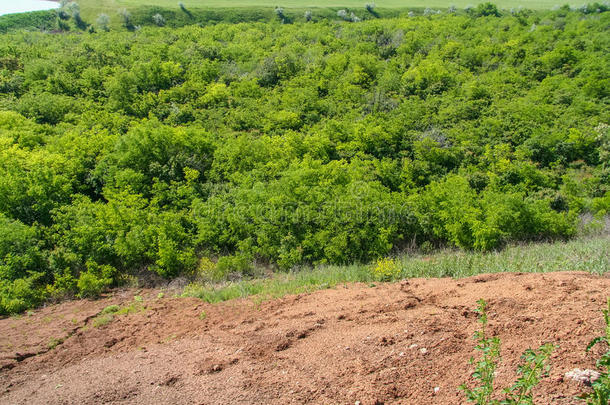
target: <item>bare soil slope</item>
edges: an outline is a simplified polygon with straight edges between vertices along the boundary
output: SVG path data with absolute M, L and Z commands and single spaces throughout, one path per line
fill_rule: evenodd
M 602 310 L 610 293 L 610 278 L 569 272 L 546 274 L 493 274 L 464 279 L 414 279 L 393 284 L 343 286 L 306 295 L 292 296 L 258 305 L 247 300 L 211 305 L 189 298 L 157 298 L 157 291 L 143 291 L 145 310 L 117 316 L 107 325 L 93 327 L 94 316 L 109 304 L 128 305 L 133 302 L 134 291 L 120 292 L 99 301 L 74 301 L 42 309 L 32 315 L 0 320 L 0 404 L 162 403 L 191 404 L 284 404 L 293 403 L 336 404 L 391 404 L 456 404 L 465 402 L 457 387 L 467 379 L 471 370 L 467 360 L 474 354 L 472 336 L 478 325 L 474 308 L 479 297 L 487 299 L 490 309 L 490 330 L 502 339 L 503 364 L 498 371 L 498 382 L 504 386 L 511 382 L 522 351 L 549 341 L 559 345 L 552 358 L 552 372 L 536 390 L 536 404 L 578 404 L 573 397 L 583 388 L 561 377 L 574 367 L 591 368 L 598 353 L 584 353 L 588 342 L 603 331 Z

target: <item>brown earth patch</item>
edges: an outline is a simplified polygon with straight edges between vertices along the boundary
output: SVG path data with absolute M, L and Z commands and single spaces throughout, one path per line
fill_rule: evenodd
M 501 338 L 503 362 L 498 371 L 498 384 L 505 387 L 511 382 L 522 351 L 549 341 L 559 345 L 552 356 L 552 372 L 536 390 L 536 404 L 572 404 L 583 388 L 562 378 L 572 368 L 592 368 L 599 352 L 585 353 L 586 344 L 603 330 L 602 310 L 610 293 L 610 278 L 574 272 L 546 274 L 492 274 L 463 279 L 416 279 L 371 287 L 359 284 L 290 297 L 255 305 L 247 299 L 211 305 L 192 298 L 157 298 L 157 290 L 138 291 L 144 299 L 139 311 L 116 317 L 105 325 L 93 327 L 93 319 L 109 304 L 130 305 L 136 292 L 126 290 L 96 301 L 71 301 L 38 310 L 32 314 L 0 320 L 0 402 L 8 404 L 136 403 L 211 404 L 291 403 L 336 404 L 425 404 L 456 404 L 465 402 L 457 387 L 470 378 L 468 360 L 474 353 L 472 336 L 478 326 L 473 308 L 480 297 L 489 302 L 490 331 Z

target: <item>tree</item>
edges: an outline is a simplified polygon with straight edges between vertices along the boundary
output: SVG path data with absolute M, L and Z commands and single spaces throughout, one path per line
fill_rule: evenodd
M 109 31 L 109 29 L 110 19 L 108 15 L 101 13 L 98 17 L 96 21 L 96 23 L 100 29 L 101 29 L 105 31 Z
M 154 15 L 153 15 L 152 19 L 156 26 L 162 27 L 164 26 L 166 22 L 164 17 L 160 14 L 158 13 Z

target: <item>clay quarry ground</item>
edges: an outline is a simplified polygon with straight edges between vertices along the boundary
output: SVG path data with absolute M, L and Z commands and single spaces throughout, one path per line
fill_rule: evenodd
M 257 304 L 249 299 L 211 305 L 194 298 L 158 298 L 158 290 L 116 292 L 104 299 L 71 301 L 12 318 L 0 319 L 0 404 L 93 404 L 97 403 L 174 404 L 278 404 L 301 403 L 324 404 L 394 404 L 457 404 L 465 402 L 457 387 L 469 377 L 468 359 L 474 354 L 472 335 L 477 328 L 476 301 L 483 297 L 489 302 L 490 330 L 501 338 L 503 362 L 498 371 L 498 383 L 504 386 L 511 382 L 522 351 L 549 341 L 560 345 L 553 355 L 551 374 L 537 387 L 535 404 L 572 404 L 582 387 L 562 377 L 567 370 L 592 367 L 599 352 L 585 353 L 586 344 L 603 330 L 602 310 L 610 293 L 610 278 L 572 272 L 541 274 L 494 274 L 461 279 L 413 279 L 391 284 L 355 284 Z M 117 315 L 103 326 L 96 315 L 111 303 L 132 308 L 131 314 Z M 133 301 L 136 294 L 142 297 L 142 302 Z

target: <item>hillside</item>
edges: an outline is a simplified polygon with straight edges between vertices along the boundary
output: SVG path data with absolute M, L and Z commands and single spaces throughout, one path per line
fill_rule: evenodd
M 447 246 L 472 251 L 491 251 L 519 241 L 563 240 L 603 228 L 610 208 L 610 142 L 608 97 L 610 56 L 607 30 L 610 13 L 593 10 L 500 13 L 492 4 L 464 13 L 349 22 L 328 20 L 295 24 L 265 23 L 218 24 L 213 26 L 61 33 L 17 32 L 3 35 L 0 56 L 0 313 L 18 312 L 51 299 L 94 296 L 108 288 L 142 279 L 183 277 L 205 281 L 231 280 L 305 267 L 368 262 L 412 248 L 426 253 Z
M 186 0 L 181 2 L 187 8 L 225 7 L 274 7 L 279 6 L 289 8 L 335 8 L 344 7 L 354 9 L 363 8 L 367 3 L 359 0 L 289 0 L 277 2 L 266 0 L 261 1 L 249 0 L 238 0 L 234 1 L 220 0 Z M 381 8 L 388 8 L 431 7 L 446 8 L 453 6 L 463 8 L 467 6 L 476 6 L 484 1 L 477 1 L 469 2 L 465 0 L 433 0 L 429 1 L 417 0 L 381 0 L 373 2 L 367 2 Z M 155 6 L 169 8 L 177 8 L 180 2 L 170 0 L 80 0 L 81 5 L 86 8 L 91 7 L 105 8 L 109 10 L 127 7 Z M 494 3 L 502 8 L 521 7 L 531 9 L 550 9 L 559 4 L 550 0 L 500 0 Z M 569 1 L 559 5 L 568 4 L 578 6 L 583 4 Z
M 366 4 L 353 0 L 268 2 L 211 0 L 62 0 L 58 10 L 0 15 L 0 404 L 350 404 L 354 405 L 474 403 L 480 405 L 573 404 L 608 405 L 610 395 L 610 4 L 556 5 L 547 0 L 467 4 L 465 0 L 386 0 Z

